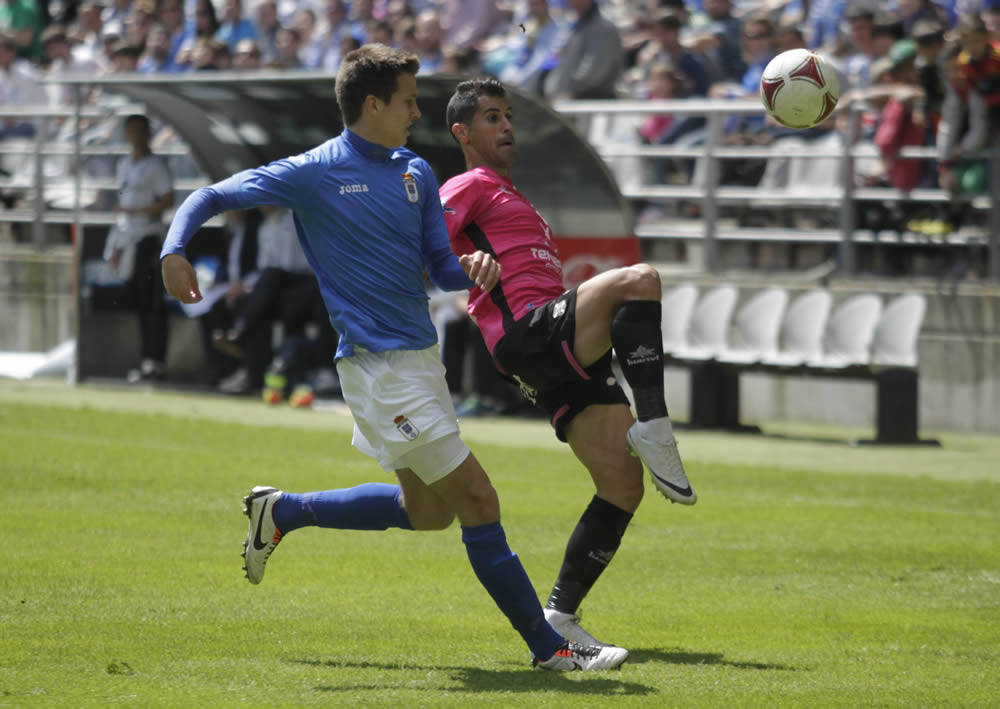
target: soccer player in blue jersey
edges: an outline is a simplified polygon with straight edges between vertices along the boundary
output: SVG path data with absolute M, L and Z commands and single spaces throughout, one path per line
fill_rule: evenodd
M 353 488 L 296 494 L 258 485 L 245 499 L 249 528 L 244 550 L 246 576 L 252 584 L 261 582 L 267 559 L 286 534 L 303 526 L 381 531 L 390 527 L 421 530 L 445 529 L 458 517 L 470 562 L 479 580 L 529 646 L 535 667 L 554 670 L 617 668 L 629 655 L 623 648 L 590 646 L 567 641 L 549 625 L 525 570 L 506 542 L 497 495 L 482 467 L 460 437 L 428 309 L 423 274 L 443 290 L 492 289 L 499 280 L 500 267 L 487 253 L 479 252 L 456 258 L 450 248 L 436 181 L 428 163 L 404 147 L 411 124 L 420 116 L 416 96 L 417 57 L 382 45 L 367 45 L 346 55 L 337 74 L 336 95 L 346 128 L 339 136 L 305 153 L 240 173 L 190 195 L 176 213 L 162 251 L 162 268 L 167 291 L 185 303 L 201 299 L 192 267 L 183 255 L 187 242 L 208 218 L 223 211 L 272 204 L 292 209 L 300 242 L 316 275 L 334 328 L 341 334 L 336 360 L 344 396 L 355 418 L 353 445 L 396 474 L 399 485 L 368 483 Z

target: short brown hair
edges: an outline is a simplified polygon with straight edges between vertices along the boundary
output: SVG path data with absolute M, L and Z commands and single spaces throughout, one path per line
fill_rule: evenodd
M 335 93 L 345 126 L 353 125 L 361 116 L 363 104 L 367 96 L 373 95 L 387 104 L 397 89 L 399 75 L 406 73 L 416 75 L 419 70 L 419 60 L 416 55 L 380 44 L 366 44 L 361 47 L 348 53 L 342 60 L 336 78 Z

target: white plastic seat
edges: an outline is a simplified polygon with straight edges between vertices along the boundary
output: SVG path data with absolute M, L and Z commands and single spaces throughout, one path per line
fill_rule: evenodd
M 918 361 L 916 343 L 926 308 L 926 298 L 919 294 L 904 294 L 897 297 L 887 305 L 880 318 L 875 331 L 872 347 L 872 365 L 885 366 L 915 368 Z
M 734 318 L 730 344 L 716 356 L 720 362 L 735 364 L 751 364 L 760 361 L 763 357 L 776 355 L 778 350 L 779 331 L 788 300 L 788 292 L 782 288 L 770 287 L 756 293 L 738 309 Z
M 850 297 L 834 309 L 827 326 L 824 338 L 824 351 L 822 356 L 808 361 L 808 366 L 830 369 L 836 369 L 869 364 L 871 356 L 871 347 L 875 332 L 882 310 L 882 302 L 879 296 L 872 294 L 861 294 Z
M 816 289 L 804 293 L 796 298 L 787 308 L 780 329 L 780 344 L 778 352 L 761 358 L 762 363 L 772 366 L 787 367 L 795 367 L 803 365 L 807 360 L 821 357 L 823 334 L 828 321 L 833 298 L 828 290 Z
M 728 331 L 737 296 L 736 288 L 729 285 L 722 285 L 714 288 L 703 295 L 694 307 L 685 345 L 672 354 L 679 359 L 700 360 L 712 359 L 726 348 Z
M 691 284 L 680 284 L 670 288 L 664 292 L 662 299 L 662 313 L 661 326 L 664 352 L 669 355 L 682 348 L 686 342 L 687 332 L 691 319 L 698 293 L 697 287 Z

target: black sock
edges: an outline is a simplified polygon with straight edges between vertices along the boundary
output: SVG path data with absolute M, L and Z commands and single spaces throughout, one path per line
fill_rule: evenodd
M 661 324 L 662 307 L 659 301 L 643 300 L 626 302 L 615 312 L 611 326 L 611 340 L 625 378 L 632 390 L 637 416 L 640 421 L 668 416 L 664 393 L 663 350 Z
M 631 513 L 627 512 L 595 495 L 580 519 L 569 540 L 562 565 L 546 606 L 561 612 L 575 614 L 580 604 L 612 559 L 620 544 L 623 535 L 632 517 Z

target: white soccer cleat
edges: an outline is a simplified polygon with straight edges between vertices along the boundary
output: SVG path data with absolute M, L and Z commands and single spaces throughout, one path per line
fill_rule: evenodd
M 561 635 L 566 639 L 580 644 L 598 647 L 614 647 L 605 643 L 601 642 L 580 626 L 580 616 L 566 613 L 550 608 L 544 608 L 544 615 L 547 622 Z
M 628 658 L 628 651 L 623 648 L 612 646 L 600 647 L 580 644 L 572 641 L 565 641 L 548 660 L 542 661 L 537 658 L 533 658 L 533 668 L 553 671 L 572 671 L 581 670 L 586 671 L 618 668 Z
M 244 499 L 244 513 L 249 517 L 249 527 L 247 537 L 243 545 L 244 569 L 247 579 L 253 584 L 259 584 L 263 577 L 267 560 L 280 541 L 283 534 L 275 526 L 272 513 L 274 504 L 281 497 L 282 492 L 273 487 L 255 486 Z
M 670 501 L 686 505 L 694 505 L 698 499 L 686 475 L 677 447 L 676 440 L 672 437 L 666 441 L 650 441 L 642 436 L 636 423 L 631 426 L 627 433 L 627 442 L 632 454 L 639 457 L 647 467 L 655 487 Z

